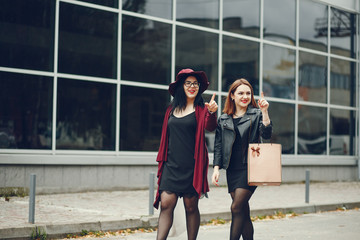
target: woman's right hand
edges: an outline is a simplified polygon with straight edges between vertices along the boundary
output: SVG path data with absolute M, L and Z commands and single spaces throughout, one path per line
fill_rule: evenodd
M 217 186 L 219 186 L 218 182 L 220 174 L 219 170 L 219 166 L 214 166 L 213 170 L 212 179 L 212 183 Z

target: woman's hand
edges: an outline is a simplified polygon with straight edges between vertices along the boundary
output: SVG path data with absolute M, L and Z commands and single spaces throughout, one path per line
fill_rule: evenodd
M 212 97 L 209 103 L 206 102 L 205 105 L 210 113 L 213 113 L 217 111 L 218 107 L 217 103 L 215 102 L 215 98 L 216 94 L 215 92 L 212 96 Z
M 219 166 L 214 166 L 213 170 L 212 179 L 212 183 L 217 186 L 219 186 L 218 182 L 220 174 L 219 171 Z
M 261 91 L 261 96 L 259 100 L 258 101 L 258 105 L 262 113 L 263 117 L 262 121 L 264 125 L 264 126 L 268 126 L 270 123 L 270 119 L 268 113 L 269 104 L 267 100 L 265 100 L 263 91 L 262 93 Z
M 266 99 L 265 101 L 264 94 L 265 93 L 261 92 L 261 97 L 258 101 L 258 105 L 261 111 L 263 112 L 267 110 L 269 106 L 269 103 L 267 101 Z

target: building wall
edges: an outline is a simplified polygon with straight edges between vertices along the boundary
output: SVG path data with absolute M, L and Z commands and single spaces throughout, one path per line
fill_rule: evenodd
M 0 172 L 0 190 L 11 187 L 20 188 L 28 188 L 30 184 L 30 174 L 36 174 L 36 191 L 40 194 L 79 192 L 90 191 L 136 190 L 137 189 L 145 189 L 149 187 L 151 173 L 155 174 L 155 187 L 157 181 L 156 177 L 157 167 L 148 165 L 141 166 L 127 165 L 122 166 L 116 165 L 95 166 L 91 165 L 65 165 L 60 165 L 1 165 Z M 358 181 L 358 175 L 356 165 L 328 165 L 308 166 L 304 165 L 298 166 L 288 166 L 284 165 L 282 171 L 282 183 L 304 182 L 306 169 L 310 171 L 310 181 Z M 221 170 L 219 185 L 226 185 L 226 172 Z M 210 166 L 208 174 L 208 181 L 211 186 L 212 167 Z
M 359 1 L 275 0 L 248 0 L 244 1 L 210 0 L 205 2 L 196 0 L 98 1 L 42 0 L 0 1 L 0 150 L 0 187 L 26 186 L 30 172 L 38 174 L 38 189 L 43 192 L 57 192 L 113 189 L 118 188 L 143 188 L 147 186 L 149 172 L 156 171 L 155 155 L 159 145 L 162 122 L 166 107 L 171 99 L 167 89 L 180 69 L 187 68 L 205 71 L 211 84 L 203 96 L 206 102 L 216 92 L 220 114 L 230 83 L 241 77 L 248 79 L 254 88 L 256 99 L 263 90 L 270 105 L 270 116 L 274 124 L 272 141 L 282 144 L 284 182 L 303 181 L 304 169 L 311 168 L 314 181 L 355 180 L 359 178 L 359 70 Z M 214 133 L 205 133 L 210 154 L 213 150 Z

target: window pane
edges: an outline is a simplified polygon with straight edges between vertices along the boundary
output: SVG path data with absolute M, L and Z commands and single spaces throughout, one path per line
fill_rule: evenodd
M 118 0 L 79 0 L 81 1 L 95 4 L 111 7 L 117 8 L 118 6 Z
M 247 79 L 253 87 L 255 95 L 259 95 L 259 43 L 240 39 L 231 37 L 223 36 L 223 55 L 222 64 L 223 68 L 222 79 L 222 91 L 228 92 L 229 86 L 237 79 L 242 78 Z
M 214 28 L 219 29 L 219 0 L 205 0 L 207 1 L 199 0 L 182 0 L 177 2 L 176 15 L 177 20 L 179 21 L 206 27 Z
M 263 91 L 265 94 L 265 96 L 282 98 L 291 99 L 295 99 L 295 51 L 288 49 L 264 44 L 263 59 Z
M 115 127 L 116 85 L 105 83 L 99 83 L 68 79 L 58 79 L 57 125 L 56 148 L 61 149 L 86 150 L 115 150 Z
M 13 0 L 11 1 L 0 1 L 0 66 L 9 67 L 48 71 L 53 71 L 54 45 L 55 1 L 27 0 Z
M 117 60 L 117 14 L 96 9 L 64 3 L 60 3 L 59 38 L 59 72 L 92 76 L 110 78 L 116 78 Z
M 322 155 L 326 154 L 326 131 L 327 121 L 326 123 L 327 116 L 327 112 L 326 108 L 301 105 L 299 105 L 298 112 L 298 154 L 313 154 Z
M 355 151 L 355 126 L 356 120 L 355 111 L 341 110 L 335 109 L 331 109 L 330 112 L 330 154 L 333 155 L 354 155 Z
M 322 103 L 326 103 L 327 99 L 327 58 L 323 56 L 318 55 L 304 52 L 299 52 L 299 88 L 298 92 L 299 96 L 299 100 L 317 102 Z
M 164 23 L 127 16 L 123 16 L 122 33 L 122 68 L 121 77 L 123 80 L 127 80 L 163 84 L 169 84 L 171 80 L 171 25 Z
M 52 129 L 53 82 L 52 78 L 40 76 L 12 73 L 0 72 L 0 148 L 15 149 L 51 149 Z
M 276 143 L 280 143 L 282 146 L 282 154 L 294 154 L 294 146 L 295 124 L 295 108 L 294 104 L 279 103 L 275 102 L 270 102 L 269 109 L 269 113 L 273 126 L 273 132 L 271 142 Z
M 343 60 L 332 58 L 331 61 L 331 71 L 330 75 L 331 87 L 331 94 L 330 92 L 331 99 L 330 103 L 339 105 L 348 106 L 355 106 L 356 104 L 355 95 L 356 97 L 356 72 L 355 63 Z
M 260 0 L 240 0 L 236 1 L 230 0 L 223 0 L 223 30 L 251 36 L 256 37 L 260 37 Z
M 263 33 L 265 39 L 283 43 L 293 45 L 295 45 L 295 19 L 296 15 L 295 6 L 295 0 L 265 0 L 264 3 L 264 28 Z
M 207 76 L 210 83 L 209 89 L 216 90 L 218 89 L 217 85 L 218 73 L 218 36 L 217 34 L 194 30 L 182 27 L 177 27 L 176 32 L 176 60 L 175 64 L 177 73 L 182 69 L 186 68 L 190 68 L 196 71 L 205 71 Z
M 126 86 L 122 86 L 121 89 L 120 131 L 120 150 L 129 151 L 157 151 L 159 147 L 160 142 L 162 125 L 165 112 L 170 99 L 170 95 L 167 90 L 150 89 L 146 88 Z
M 335 8 L 331 8 L 331 53 L 353 58 L 356 58 L 355 52 L 356 48 L 356 15 L 351 13 L 339 10 Z
M 129 0 L 123 0 L 123 4 L 122 6 L 123 10 L 125 10 L 153 16 L 158 17 L 166 18 L 167 19 L 171 19 L 172 15 L 172 1 L 166 0 L 149 0 L 145 1 Z
M 308 0 L 299 1 L 299 45 L 302 47 L 309 48 L 321 51 L 327 51 L 327 45 L 328 23 L 328 8 L 326 5 Z

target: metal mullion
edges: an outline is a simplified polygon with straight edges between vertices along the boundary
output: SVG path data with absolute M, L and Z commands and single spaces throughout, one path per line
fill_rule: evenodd
M 231 32 L 226 31 L 222 30 L 222 35 L 229 36 L 235 38 L 237 38 L 251 41 L 256 42 L 260 42 L 261 40 L 259 38 L 245 35 L 237 33 Z
M 276 42 L 269 40 L 263 39 L 263 42 L 269 45 L 280 47 L 289 49 L 296 50 L 296 46 L 287 44 L 279 43 L 281 42 Z
M 68 0 L 58 0 L 62 2 L 71 4 L 81 6 L 92 8 L 100 10 L 102 10 L 116 13 L 119 11 L 115 8 L 109 7 L 101 5 L 89 3 L 80 1 Z
M 326 136 L 326 154 L 328 158 L 330 155 L 330 112 L 331 92 L 331 81 L 330 77 L 331 71 L 331 32 L 331 8 L 328 4 L 328 24 L 327 39 L 328 37 L 327 50 L 328 55 L 327 58 L 327 117 Z
M 333 58 L 334 58 L 347 61 L 356 62 L 356 59 L 351 58 L 339 55 L 333 54 L 330 53 L 329 55 Z
M 116 83 L 116 79 L 103 78 L 99 77 L 86 76 L 82 75 L 78 75 L 62 73 L 56 73 L 57 77 L 65 78 L 74 80 L 83 81 L 101 82 L 104 83 Z
M 296 37 L 295 35 L 296 40 L 295 61 L 295 111 L 295 116 L 294 136 L 295 134 L 294 143 L 294 155 L 297 156 L 298 154 L 298 114 L 299 96 L 299 0 L 296 0 L 296 27 L 295 32 L 296 30 Z
M 121 64 L 122 44 L 122 0 L 119 0 L 118 13 L 118 43 L 117 47 L 118 47 L 117 53 L 118 51 L 117 58 L 117 74 L 116 95 L 116 117 L 115 115 L 116 120 L 115 131 L 116 131 L 115 136 L 115 149 L 116 155 L 118 155 L 120 151 L 120 127 L 121 129 L 120 121 L 121 113 L 120 115 L 121 107 Z
M 152 16 L 139 13 L 135 12 L 133 12 L 125 10 L 121 10 L 123 16 L 124 15 L 134 17 L 135 17 L 148 20 L 160 22 L 171 24 L 173 23 L 173 21 L 168 19 Z
M 57 76 L 58 70 L 58 50 L 59 30 L 59 16 L 60 0 L 56 0 L 55 13 L 55 26 L 54 35 L 55 33 L 54 40 L 54 69 L 53 90 L 53 111 L 52 118 L 53 116 L 52 123 L 52 154 L 55 155 L 56 151 L 56 130 L 57 126 L 56 122 L 57 114 L 57 96 L 58 74 Z
M 323 56 L 327 56 L 330 55 L 326 52 L 321 51 L 313 49 L 306 48 L 304 47 L 298 46 L 298 48 L 300 51 L 314 54 Z
M 14 73 L 24 74 L 35 75 L 45 76 L 50 77 L 54 77 L 54 73 L 52 72 L 48 72 L 35 70 L 23 69 L 16 68 L 4 67 L 0 67 L 0 71 Z
M 47 150 L 35 149 L 0 149 L 0 154 L 31 154 L 48 155 L 53 155 L 53 151 L 51 149 Z M 1 159 L 0 162 L 1 164 Z
M 217 29 L 206 27 L 201 26 L 187 23 L 181 22 L 176 22 L 177 27 L 178 26 L 185 27 L 191 29 L 198 30 L 202 31 L 207 32 L 218 34 L 219 34 L 220 31 Z
M 259 96 L 262 90 L 263 92 L 263 40 L 264 42 L 263 35 L 263 30 L 264 22 L 263 24 L 264 16 L 264 0 L 260 0 L 260 34 L 259 53 L 259 73 L 258 71 L 259 77 Z
M 217 100 L 218 108 L 218 114 L 219 116 L 222 108 L 221 94 L 222 90 L 222 76 L 223 66 L 222 62 L 223 58 L 223 0 L 220 0 L 219 3 L 219 30 L 220 30 L 219 34 L 218 47 L 219 47 L 218 52 L 218 84 L 217 88 L 218 102 Z
M 176 52 L 176 8 L 177 0 L 173 0 L 172 3 L 173 3 L 172 10 L 172 30 L 171 49 L 171 78 L 170 82 L 174 82 L 175 80 L 175 70 Z

